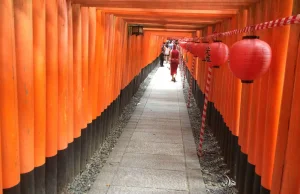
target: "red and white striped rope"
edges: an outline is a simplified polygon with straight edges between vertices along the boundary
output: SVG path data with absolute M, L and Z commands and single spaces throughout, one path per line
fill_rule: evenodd
M 194 71 L 196 58 L 197 57 L 193 56 L 192 67 L 191 66 L 190 79 L 189 89 L 188 98 L 187 107 L 190 108 L 190 104 L 192 92 L 192 83 Z
M 183 64 L 183 82 L 182 80 L 183 84 L 183 89 L 185 86 L 186 72 L 186 67 L 187 69 L 186 62 L 186 57 L 183 61 L 182 66 Z
M 234 30 L 221 33 L 216 33 L 205 37 L 201 37 L 198 39 L 196 40 L 200 40 L 209 38 L 213 38 L 221 36 L 228 36 L 237 34 L 242 33 L 246 33 L 261 30 L 267 29 L 284 26 L 292 24 L 299 24 L 300 22 L 300 14 L 297 14 L 297 15 L 286 17 L 279 19 L 266 22 L 258 24 L 245 27 L 241 29 L 236 29 Z M 193 38 L 188 38 L 190 39 L 184 39 L 182 40 L 189 41 L 197 41 Z
M 186 69 L 187 67 L 185 61 L 183 63 L 183 88 L 185 88 L 185 84 L 186 74 Z
M 181 76 L 181 80 L 183 80 L 183 75 L 184 77 L 183 72 L 183 59 L 182 48 L 180 51 L 180 67 L 179 65 Z
M 205 88 L 205 97 L 203 110 L 201 120 L 202 120 L 201 122 L 200 135 L 199 140 L 198 155 L 201 157 L 203 154 L 203 148 L 204 134 L 206 123 L 207 110 L 208 100 L 210 90 L 210 86 L 212 78 L 212 69 L 209 65 L 208 70 L 207 78 Z

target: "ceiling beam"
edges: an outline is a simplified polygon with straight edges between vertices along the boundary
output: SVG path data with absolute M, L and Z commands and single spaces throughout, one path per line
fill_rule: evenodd
M 144 28 L 144 31 L 154 31 L 169 32 L 194 32 L 197 30 L 185 29 L 179 29 L 163 28 Z
M 132 8 L 118 8 L 100 7 L 102 8 L 97 8 L 103 10 L 106 12 L 115 13 L 122 13 L 134 12 L 142 14 L 163 14 L 161 15 L 167 14 L 171 14 L 176 17 L 178 13 L 179 14 L 194 15 L 196 14 L 205 15 L 230 15 L 235 14 L 237 13 L 237 9 L 233 9 L 215 10 L 214 9 L 208 10 L 197 10 L 179 9 L 175 9 L 177 10 L 171 9 L 152 9 Z
M 184 30 L 189 30 L 194 31 L 199 30 L 203 27 L 187 26 L 181 26 L 171 25 L 167 26 L 161 25 L 146 25 L 142 28 L 145 29 L 157 28 L 164 29 L 169 29 Z
M 132 1 L 134 0 L 128 1 L 83 1 L 77 0 L 78 2 L 76 3 L 79 3 L 85 6 L 93 6 L 101 8 L 127 8 L 148 9 L 171 9 L 192 10 L 212 10 L 233 9 L 239 9 L 240 6 L 247 6 L 251 4 L 251 2 L 218 2 L 214 3 L 208 2 L 191 1 L 191 2 L 187 1 L 183 2 L 184 1 L 179 1 L 175 3 L 174 2 L 160 1 L 156 2 L 150 1 Z
M 177 20 L 159 19 L 152 18 L 146 19 L 142 19 L 136 18 L 138 19 L 130 18 L 121 18 L 125 21 L 130 24 L 136 24 L 153 23 L 157 23 L 166 25 L 167 24 L 185 25 L 209 25 L 217 23 L 219 21 L 210 21 L 206 20 L 202 21 L 196 20 Z
M 149 20 L 153 19 L 153 20 L 172 21 L 189 21 L 195 23 L 200 23 L 198 22 L 206 23 L 206 21 L 218 22 L 224 19 L 229 18 L 233 15 L 211 15 L 205 16 L 197 14 L 192 15 L 180 14 L 179 13 L 177 17 L 174 17 L 174 15 L 163 14 L 165 15 L 159 14 L 145 14 L 141 15 L 138 13 L 125 13 L 127 14 L 114 13 L 115 16 L 125 19 L 130 19 L 145 20 Z

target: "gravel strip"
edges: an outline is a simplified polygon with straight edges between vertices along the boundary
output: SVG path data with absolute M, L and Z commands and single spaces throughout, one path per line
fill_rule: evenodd
M 203 148 L 204 153 L 209 153 L 199 159 L 206 189 L 208 194 L 237 194 L 238 192 L 235 186 L 235 182 L 228 176 L 230 171 L 226 165 L 223 156 L 221 155 L 221 151 L 217 141 L 214 136 L 209 126 L 206 126 L 204 137 Z M 189 115 L 194 137 L 195 143 L 198 149 L 200 127 L 201 121 L 201 115 L 200 110 L 197 105 L 192 94 L 191 99 L 191 108 L 188 108 Z M 186 103 L 188 98 L 188 91 L 189 89 L 188 84 L 185 84 L 184 93 Z M 184 83 L 188 83 L 186 79 Z
M 104 143 L 100 149 L 96 151 L 92 157 L 87 164 L 85 169 L 80 175 L 76 176 L 72 183 L 69 184 L 66 191 L 67 194 L 83 194 L 87 193 L 90 189 L 97 176 L 100 172 L 102 168 L 105 164 L 108 158 L 110 153 L 117 142 L 129 120 L 134 111 L 136 107 L 143 95 L 148 85 L 155 74 L 158 68 L 157 66 L 148 76 L 145 80 L 140 86 L 136 94 L 132 98 L 130 102 L 124 109 L 118 120 L 113 128 L 111 132 L 104 142 Z

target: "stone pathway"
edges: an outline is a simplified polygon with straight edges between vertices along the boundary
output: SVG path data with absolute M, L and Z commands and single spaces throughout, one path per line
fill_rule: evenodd
M 171 82 L 171 78 L 168 67 L 159 68 L 144 94 L 144 95 L 118 141 L 105 165 L 92 186 L 88 194 L 189 194 L 204 194 L 206 193 L 195 144 L 188 113 L 182 89 L 182 84 L 180 80 L 180 75 L 177 75 L 177 83 Z

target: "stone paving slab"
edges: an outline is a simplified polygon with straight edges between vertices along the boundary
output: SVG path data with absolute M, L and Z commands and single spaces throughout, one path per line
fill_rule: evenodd
M 112 183 L 112 185 L 124 186 L 139 187 L 148 187 L 164 189 L 183 190 L 187 190 L 188 188 L 188 184 L 186 178 L 186 172 L 179 171 L 161 170 L 151 169 L 133 168 L 119 167 L 119 168 L 115 177 Z
M 131 140 L 135 141 L 139 141 L 146 142 L 146 141 L 162 143 L 167 143 L 182 144 L 182 137 L 179 133 L 177 134 L 169 133 L 169 134 L 150 132 L 134 132 L 132 135 L 132 136 Z
M 187 194 L 190 192 L 184 191 L 169 190 L 163 189 L 145 188 L 135 187 L 127 187 L 117 186 L 113 186 L 109 188 L 108 194 L 155 194 Z
M 136 132 L 149 132 L 163 134 L 168 134 L 173 135 L 171 134 L 177 135 L 181 135 L 181 133 L 182 133 L 180 129 L 176 129 L 175 131 L 174 129 L 159 127 L 161 128 L 155 127 L 149 127 L 145 128 L 138 128 L 137 127 Z
M 206 193 L 198 157 L 196 153 L 196 145 L 195 145 L 188 113 L 186 106 L 182 89 L 182 84 L 178 76 L 176 83 L 171 82 L 169 78 L 169 70 L 166 68 L 160 68 L 155 75 L 148 87 L 136 109 L 125 128 L 116 145 L 111 152 L 107 161 L 88 194 L 204 194 Z
M 186 167 L 185 166 L 185 159 L 183 155 L 179 156 L 180 155 L 163 155 L 145 154 L 129 153 L 125 153 L 121 162 L 120 166 L 136 168 L 160 169 L 169 170 L 185 171 Z
M 132 141 L 131 141 L 128 146 L 126 150 L 126 152 L 142 153 L 149 154 L 156 154 L 175 155 L 183 155 L 184 153 L 182 144 L 163 143 L 151 142 Z

